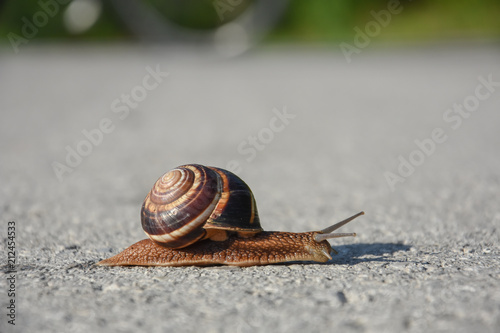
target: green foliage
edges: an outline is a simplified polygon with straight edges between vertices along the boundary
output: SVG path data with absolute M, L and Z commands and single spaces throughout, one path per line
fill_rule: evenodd
M 494 0 L 471 1 L 467 0 L 398 0 L 403 9 L 400 14 L 393 15 L 390 23 L 377 38 L 391 40 L 406 40 L 444 38 L 477 37 L 496 38 L 500 37 L 500 1 Z M 363 30 L 367 22 L 374 20 L 371 11 L 378 12 L 387 8 L 390 0 L 315 0 L 311 1 L 293 0 L 285 17 L 280 25 L 273 35 L 274 39 L 300 40 L 307 41 L 334 41 L 352 37 L 355 33 L 353 29 L 356 26 Z

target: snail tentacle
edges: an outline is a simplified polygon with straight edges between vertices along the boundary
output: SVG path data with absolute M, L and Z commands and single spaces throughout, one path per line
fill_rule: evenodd
M 327 234 L 338 229 L 349 222 L 360 216 L 366 214 L 362 211 L 346 219 L 335 224 L 320 231 L 320 233 L 325 234 Z

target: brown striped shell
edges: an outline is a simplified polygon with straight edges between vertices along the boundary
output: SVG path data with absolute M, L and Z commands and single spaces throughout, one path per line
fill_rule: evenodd
M 209 238 L 216 241 L 222 241 L 226 239 L 229 232 L 235 232 L 242 237 L 251 237 L 262 231 L 255 200 L 250 188 L 238 176 L 224 169 L 193 164 L 180 166 L 169 171 L 158 179 L 144 201 L 141 211 L 142 227 L 151 240 L 161 245 L 172 248 L 183 248 L 199 240 Z

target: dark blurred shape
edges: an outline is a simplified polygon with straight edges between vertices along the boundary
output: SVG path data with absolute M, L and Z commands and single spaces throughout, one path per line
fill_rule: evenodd
M 160 16 L 162 20 L 170 21 L 180 27 L 204 30 L 213 29 L 235 19 L 256 3 L 255 0 L 182 0 L 166 1 L 160 0 L 130 1 L 125 1 L 126 7 L 132 5 L 141 10 L 154 10 Z M 113 0 L 118 11 L 124 2 L 124 1 Z M 134 12 L 131 17 L 137 17 Z
M 127 0 L 111 0 L 124 23 L 135 36 L 147 41 L 203 44 L 207 46 L 212 46 L 224 56 L 234 56 L 242 53 L 261 40 L 278 22 L 287 6 L 288 0 L 276 0 L 271 2 L 264 0 L 257 0 L 249 1 L 241 0 L 185 1 L 181 0 L 173 1 L 165 1 L 151 0 L 147 1 Z

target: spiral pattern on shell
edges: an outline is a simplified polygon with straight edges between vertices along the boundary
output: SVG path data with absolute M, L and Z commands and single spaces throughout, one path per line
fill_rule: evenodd
M 241 235 L 251 235 L 262 231 L 254 197 L 249 187 L 237 176 L 226 170 L 193 164 L 178 167 L 166 173 L 158 179 L 144 201 L 141 211 L 141 220 L 144 231 L 152 240 L 164 246 L 175 248 L 185 247 L 199 240 L 210 237 L 216 239 L 215 234 L 230 231 L 237 232 Z

